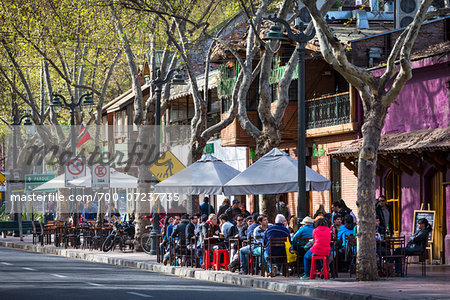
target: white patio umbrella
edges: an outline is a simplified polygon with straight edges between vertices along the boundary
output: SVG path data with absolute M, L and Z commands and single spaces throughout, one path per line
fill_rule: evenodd
M 202 158 L 181 171 L 166 179 L 155 186 L 155 191 L 158 193 L 176 193 L 194 195 L 203 194 L 207 195 L 222 194 L 223 185 L 241 172 L 228 165 L 219 159 L 210 154 L 202 155 Z
M 62 174 L 48 181 L 41 185 L 40 185 L 33 189 L 33 191 L 37 191 L 51 189 L 65 188 L 65 174 Z M 87 167 L 86 172 L 87 176 L 90 176 L 90 171 Z
M 277 148 L 274 148 L 241 173 L 224 185 L 224 194 L 229 195 L 271 194 L 285 193 L 298 191 L 298 161 Z M 329 190 L 331 186 L 331 181 L 306 166 L 306 190 L 318 191 Z
M 138 178 L 118 171 L 113 168 L 110 168 L 110 188 L 137 188 Z M 92 181 L 90 171 L 89 175 L 70 181 L 70 183 L 76 186 L 81 187 L 91 187 Z

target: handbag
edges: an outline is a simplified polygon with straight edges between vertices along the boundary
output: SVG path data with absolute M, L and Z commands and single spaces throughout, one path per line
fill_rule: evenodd
M 285 243 L 285 247 L 287 260 L 287 263 L 292 263 L 297 261 L 297 256 L 289 240 L 289 238 L 288 237 Z

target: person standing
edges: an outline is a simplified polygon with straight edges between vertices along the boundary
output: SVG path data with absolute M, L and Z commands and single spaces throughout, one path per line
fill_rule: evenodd
M 223 204 L 219 206 L 219 209 L 217 215 L 219 216 L 225 213 L 226 211 L 231 205 L 230 205 L 231 203 L 229 198 L 225 198 L 222 203 Z
M 204 214 L 209 216 L 211 214 L 215 213 L 214 207 L 209 204 L 209 197 L 205 197 L 202 204 L 200 206 L 200 214 L 203 215 L 205 215 Z
M 376 207 L 376 216 L 380 221 L 381 232 L 383 232 L 383 234 L 390 233 L 392 233 L 393 227 L 392 228 L 391 215 L 391 211 L 387 204 L 386 196 L 382 195 L 378 198 L 378 203 Z M 391 231 L 389 233 L 387 231 Z
M 276 212 L 277 214 L 281 214 L 286 217 L 284 218 L 287 220 L 291 219 L 290 218 L 290 214 L 288 206 L 283 199 L 280 199 L 279 202 L 276 203 Z
M 241 210 L 239 207 L 239 200 L 235 199 L 232 202 L 232 206 L 227 209 L 225 213 L 228 217 L 228 220 L 231 222 L 235 220 L 236 216 L 241 214 Z

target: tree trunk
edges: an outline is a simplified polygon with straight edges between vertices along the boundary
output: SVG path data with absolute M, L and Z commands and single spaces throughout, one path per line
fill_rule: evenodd
M 357 206 L 359 211 L 358 215 L 359 217 L 357 237 L 357 255 L 356 278 L 361 281 L 371 281 L 378 280 L 378 274 L 376 257 L 375 220 L 376 215 L 375 208 L 376 173 L 377 165 L 377 155 L 381 133 L 387 109 L 375 100 L 375 106 L 368 112 L 366 121 L 362 128 L 363 140 L 363 144 L 359 155 L 358 166 L 358 183 Z
M 259 195 L 259 201 L 260 213 L 265 215 L 268 217 L 269 223 L 273 223 L 275 219 L 276 213 L 275 204 L 276 206 L 276 194 L 267 194 L 265 195 Z
M 280 146 L 281 136 L 280 131 L 276 129 L 272 129 L 266 128 L 262 133 L 256 140 L 256 145 L 255 154 L 258 159 L 260 158 L 274 148 Z M 275 218 L 276 214 L 275 204 L 276 202 L 276 194 L 268 194 L 266 195 L 259 195 L 259 212 L 268 216 L 269 222 L 273 222 Z
M 150 214 L 151 206 L 150 198 L 146 197 L 141 199 L 142 198 L 135 199 L 135 208 L 135 251 L 142 251 L 140 243 L 140 238 L 145 230 L 145 226 L 149 224 L 149 220 L 144 217 Z M 136 160 L 136 165 L 138 165 L 138 195 L 147 195 L 150 193 L 151 179 L 152 177 L 148 169 L 151 165 L 147 162 Z M 143 153 L 142 157 L 146 157 L 146 150 L 153 145 L 147 141 L 153 140 L 155 128 L 154 126 L 149 126 L 141 125 L 138 130 L 137 149 L 137 153 Z M 153 151 L 156 156 L 157 152 Z

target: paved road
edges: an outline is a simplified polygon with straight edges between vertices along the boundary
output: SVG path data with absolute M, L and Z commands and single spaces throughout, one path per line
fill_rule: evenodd
M 43 299 L 61 299 L 65 300 L 74 299 L 168 299 L 184 300 L 193 299 L 197 300 L 206 299 L 220 300 L 225 298 L 234 300 L 241 299 L 249 300 L 278 299 L 292 299 L 301 300 L 310 298 L 284 294 L 261 290 L 183 278 L 129 268 L 124 268 L 103 264 L 93 263 L 55 256 L 32 253 L 0 247 L 0 299 L 4 300 L 11 299 L 30 299 L 34 300 Z

